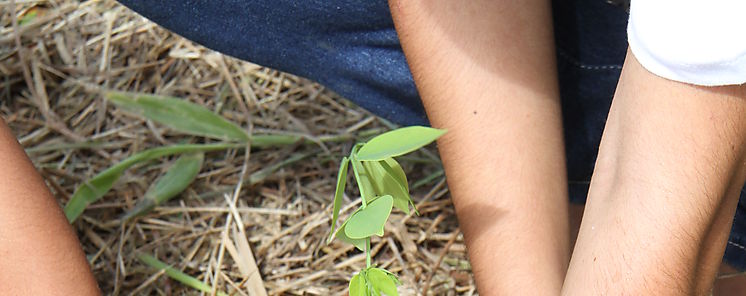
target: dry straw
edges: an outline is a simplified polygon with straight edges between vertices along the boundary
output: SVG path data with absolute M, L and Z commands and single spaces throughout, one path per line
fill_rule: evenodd
M 192 295 L 203 293 L 171 277 L 182 273 L 197 280 L 210 296 L 220 291 L 235 295 L 345 295 L 349 276 L 365 265 L 365 259 L 350 246 L 339 242 L 326 246 L 338 162 L 356 141 L 386 130 L 391 126 L 308 80 L 217 54 L 165 30 L 112 1 L 51 1 L 15 0 L 15 4 L 0 0 L 0 113 L 14 131 L 60 203 L 65 205 L 78 185 L 137 152 L 168 145 L 214 143 L 218 140 L 186 135 L 122 110 L 102 97 L 105 90 L 112 90 L 176 96 L 201 105 L 254 134 L 294 135 L 306 140 L 273 147 L 222 150 L 205 153 L 202 170 L 187 190 L 139 218 L 126 222 L 119 218 L 133 207 L 155 181 L 179 156 L 171 156 L 138 164 L 124 171 L 109 193 L 91 204 L 74 224 L 93 270 L 105 295 Z M 428 287 L 428 295 L 472 295 L 475 291 L 464 248 L 434 149 L 429 149 L 400 159 L 413 187 L 412 194 L 422 216 L 407 216 L 399 212 L 393 213 L 384 238 L 372 241 L 375 260 L 401 277 L 401 295 L 418 295 L 417 289 Z M 302 160 L 283 165 L 270 173 L 264 169 L 299 155 L 311 155 Z M 137 258 L 156 259 L 169 269 L 155 269 Z M 350 206 L 340 211 L 343 218 L 350 214 Z M 20 23 L 14 28 L 13 17 Z

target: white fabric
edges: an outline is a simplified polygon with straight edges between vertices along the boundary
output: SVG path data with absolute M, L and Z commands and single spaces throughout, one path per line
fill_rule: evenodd
M 631 0 L 628 28 L 628 40 L 631 50 L 639 62 L 649 71 L 659 76 L 677 81 L 706 86 L 741 84 L 746 83 L 746 0 Z

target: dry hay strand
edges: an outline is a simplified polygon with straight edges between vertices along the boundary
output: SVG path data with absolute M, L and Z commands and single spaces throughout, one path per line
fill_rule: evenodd
M 167 31 L 112 1 L 45 1 L 17 0 L 15 5 L 0 1 L 0 70 L 3 86 L 0 96 L 0 111 L 62 205 L 66 202 L 78 184 L 137 151 L 169 144 L 209 140 L 181 135 L 157 124 L 123 113 L 102 99 L 101 92 L 108 89 L 178 96 L 200 104 L 256 133 L 269 132 L 303 135 L 313 139 L 326 135 L 357 135 L 385 130 L 390 125 L 311 81 L 215 53 Z M 364 266 L 364 255 L 349 245 L 336 242 L 326 245 L 338 161 L 349 152 L 354 140 L 249 151 L 233 150 L 207 153 L 205 166 L 194 183 L 178 198 L 158 207 L 146 216 L 126 224 L 118 218 L 129 209 L 173 159 L 147 163 L 128 170 L 107 196 L 87 209 L 74 225 L 103 293 L 114 295 L 189 295 L 200 294 L 136 260 L 137 253 L 149 254 L 219 290 L 238 295 L 257 295 L 262 288 L 270 295 L 345 295 L 349 278 Z M 399 289 L 402 295 L 416 295 L 426 285 L 430 295 L 473 295 L 475 290 L 464 246 L 442 176 L 411 192 L 423 215 L 410 216 L 394 211 L 383 238 L 373 240 L 374 262 L 398 274 L 403 284 Z M 435 151 L 431 148 L 400 159 L 411 180 L 420 180 L 441 170 Z M 256 184 L 245 184 L 236 197 L 233 193 L 243 177 L 268 165 L 305 152 L 313 156 L 287 166 Z M 11 19 L 19 20 L 35 11 L 37 15 L 14 28 Z M 351 205 L 342 210 L 342 219 L 350 214 Z M 357 193 L 350 190 L 349 203 Z

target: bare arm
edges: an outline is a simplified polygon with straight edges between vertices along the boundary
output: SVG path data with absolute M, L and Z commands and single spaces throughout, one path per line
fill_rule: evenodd
M 699 87 L 660 78 L 643 69 L 632 55 L 628 54 L 604 133 L 579 236 L 563 289 L 563 295 L 705 295 L 711 286 L 723 253 L 741 187 L 746 179 L 746 86 Z
M 0 285 L 3 295 L 100 295 L 99 290 L 75 235 L 57 203 L 46 187 L 43 181 L 2 119 L 0 119 Z
M 435 127 L 449 129 L 448 133 L 438 142 L 461 229 L 464 233 L 480 295 L 556 295 L 560 291 L 568 260 L 567 189 L 560 110 L 549 1 L 541 0 L 517 1 L 399 1 L 391 0 L 390 4 L 396 27 L 430 121 Z

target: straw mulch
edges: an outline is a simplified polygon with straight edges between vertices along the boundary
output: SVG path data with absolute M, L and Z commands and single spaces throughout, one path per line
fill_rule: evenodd
M 202 104 L 255 133 L 288 133 L 321 140 L 316 144 L 300 144 L 274 148 L 212 152 L 207 154 L 206 164 L 195 182 L 181 195 L 134 222 L 124 223 L 118 218 L 133 205 L 175 158 L 166 158 L 129 169 L 104 199 L 93 204 L 74 225 L 100 286 L 106 295 L 193 295 L 201 293 L 138 261 L 136 254 L 150 254 L 218 290 L 239 295 L 333 295 L 346 295 L 347 280 L 364 266 L 364 256 L 353 247 L 336 241 L 328 245 L 324 242 L 329 234 L 331 206 L 338 162 L 364 135 L 387 130 L 392 126 L 311 81 L 218 54 L 164 30 L 113 1 L 52 1 L 17 0 L 14 4 L 0 1 L 0 70 L 3 86 L 0 95 L 0 111 L 62 205 L 66 203 L 78 184 L 140 150 L 177 143 L 211 141 L 176 133 L 162 126 L 128 114 L 107 103 L 100 94 L 107 89 L 171 95 Z M 373 241 L 374 262 L 400 275 L 402 295 L 419 295 L 426 287 L 429 295 L 474 295 L 475 288 L 448 193 L 434 147 L 400 159 L 409 176 L 410 185 L 429 176 L 436 176 L 411 192 L 423 215 L 407 216 L 395 210 L 383 238 Z M 303 160 L 289 164 L 260 180 L 248 178 L 253 173 L 299 154 L 311 154 Z M 348 186 L 347 203 L 357 200 L 354 186 Z M 233 195 L 241 179 L 245 181 L 236 200 Z M 343 219 L 352 212 L 349 206 L 343 209 Z M 22 22 L 14 28 L 12 18 Z

